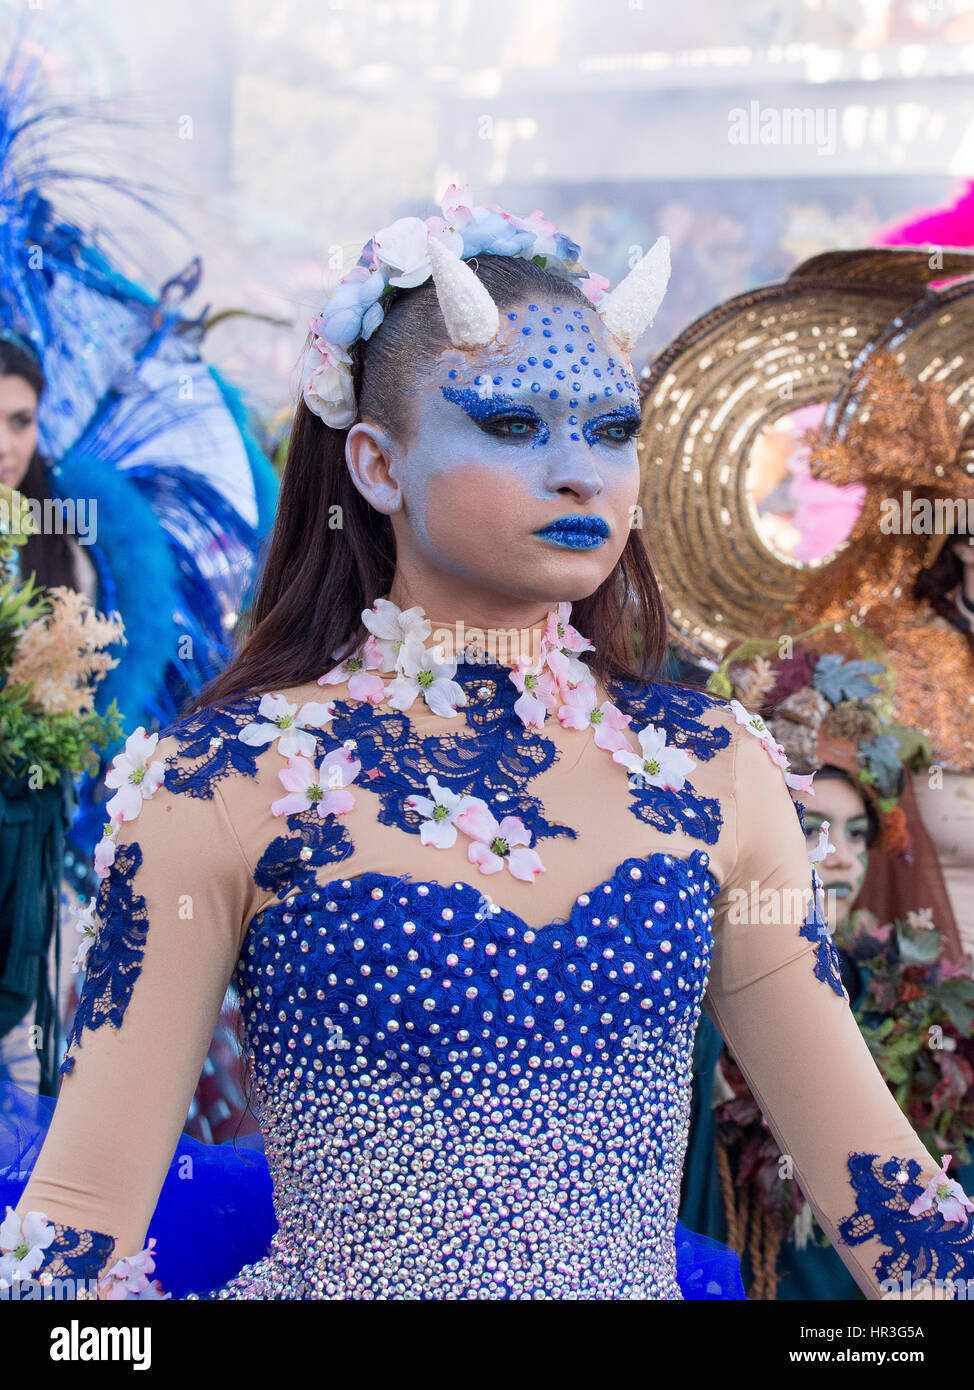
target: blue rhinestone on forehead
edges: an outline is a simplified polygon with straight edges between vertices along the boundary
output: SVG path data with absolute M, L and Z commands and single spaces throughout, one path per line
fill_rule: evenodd
M 605 365 L 595 366 L 589 353 L 598 353 L 598 344 L 590 337 L 580 347 L 586 351 L 577 351 L 574 342 L 556 343 L 552 326 L 558 322 L 567 335 L 574 332 L 577 322 L 568 321 L 562 305 L 541 306 L 535 303 L 526 305 L 529 313 L 540 313 L 540 331 L 545 339 L 541 356 L 532 353 L 516 364 L 517 374 L 508 380 L 503 374 L 482 375 L 473 378 L 474 385 L 489 399 L 495 386 L 501 395 L 506 384 L 515 389 L 527 386 L 533 394 L 545 392 L 548 400 L 559 400 L 561 395 L 554 383 L 580 377 L 585 369 L 589 369 L 592 379 L 602 385 L 579 395 L 580 380 L 571 383 L 578 398 L 573 397 L 568 404 L 575 411 L 583 397 L 592 405 L 602 398 L 613 399 L 617 394 L 630 398 L 633 404 L 628 407 L 622 403 L 607 416 L 599 416 L 597 421 L 590 421 L 580 428 L 578 415 L 571 415 L 569 424 L 574 427 L 570 437 L 573 441 L 587 440 L 590 445 L 599 438 L 598 429 L 604 426 L 606 418 L 619 417 L 620 424 L 625 419 L 632 420 L 633 406 L 638 409 L 638 391 L 634 376 L 613 356 L 606 356 Z M 571 319 L 577 321 L 578 330 L 587 335 L 592 331 L 582 309 L 571 309 Z M 536 330 L 526 324 L 520 328 L 521 335 L 529 335 Z M 556 359 L 561 351 L 570 358 L 562 367 Z M 462 373 L 451 369 L 447 375 L 455 381 Z M 605 377 L 620 378 L 612 385 L 605 384 Z M 456 399 L 460 393 L 443 391 L 448 398 Z M 513 322 L 519 317 L 514 310 L 506 315 Z M 555 320 L 554 314 L 563 314 L 562 320 Z

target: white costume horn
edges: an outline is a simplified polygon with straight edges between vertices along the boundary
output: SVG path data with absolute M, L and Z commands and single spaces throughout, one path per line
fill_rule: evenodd
M 499 330 L 499 312 L 488 291 L 465 262 L 438 239 L 431 236 L 428 247 L 432 272 L 441 311 L 453 345 L 462 348 L 483 346 L 493 341 Z
M 627 352 L 651 324 L 665 293 L 670 275 L 669 239 L 662 235 L 619 284 L 599 304 L 598 311 L 605 327 Z

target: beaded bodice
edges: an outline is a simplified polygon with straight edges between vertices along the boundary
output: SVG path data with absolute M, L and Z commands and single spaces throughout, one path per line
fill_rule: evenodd
M 370 874 L 290 898 L 256 919 L 237 970 L 265 1113 L 274 1117 L 267 1142 L 281 1225 L 272 1256 L 237 1280 L 225 1293 L 267 1297 L 678 1297 L 673 1242 L 688 1117 L 691 1053 L 710 957 L 713 880 L 702 850 L 685 861 L 666 854 L 625 861 L 611 878 L 580 896 L 569 918 L 536 932 L 509 911 L 484 912 L 479 891 L 459 881 L 449 887 Z

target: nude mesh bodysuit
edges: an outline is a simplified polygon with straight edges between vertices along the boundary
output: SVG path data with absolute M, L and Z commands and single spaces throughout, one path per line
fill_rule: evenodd
M 781 770 L 723 700 L 684 688 L 644 682 L 597 693 L 633 716 L 627 739 L 652 722 L 695 761 L 682 791 L 632 786 L 628 772 L 585 731 L 562 728 L 553 714 L 539 730 L 522 726 L 506 666 L 462 664 L 457 675 L 469 702 L 450 720 L 417 701 L 406 714 L 348 698 L 347 687 L 309 684 L 283 692 L 294 705 L 333 700 L 333 719 L 315 731 L 315 762 L 345 745 L 361 763 L 347 814 L 273 816 L 286 761 L 275 742 L 254 749 L 237 736 L 257 715 L 261 691 L 180 721 L 161 737 L 154 755 L 166 765 L 166 782 L 118 832 L 116 856 L 98 900 L 99 925 L 55 1115 L 18 1212 L 41 1211 L 58 1226 L 49 1267 L 90 1275 L 141 1249 L 231 978 L 239 990 L 280 1228 L 266 1257 L 210 1296 L 238 1298 L 679 1298 L 673 1243 L 687 1133 L 694 1031 L 703 1005 L 727 1041 L 824 1229 L 867 1297 L 882 1297 L 881 1280 L 923 1273 L 972 1274 L 972 1230 L 907 1208 L 939 1170 L 895 1102 L 861 1038 L 837 972 L 835 950 L 815 914 L 807 843 Z M 466 835 L 444 850 L 423 843 L 406 795 L 428 795 L 427 776 L 524 823 L 546 870 L 529 883 L 470 863 Z

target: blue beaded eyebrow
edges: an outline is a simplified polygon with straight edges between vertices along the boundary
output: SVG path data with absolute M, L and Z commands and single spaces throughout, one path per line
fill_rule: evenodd
M 585 422 L 583 426 L 583 432 L 587 442 L 591 445 L 597 442 L 599 437 L 598 431 L 608 426 L 634 424 L 637 428 L 641 422 L 640 412 L 633 406 L 624 406 L 611 411 L 605 412 Z

